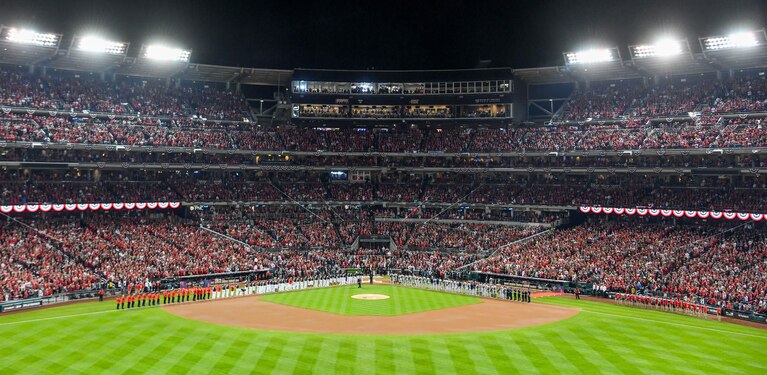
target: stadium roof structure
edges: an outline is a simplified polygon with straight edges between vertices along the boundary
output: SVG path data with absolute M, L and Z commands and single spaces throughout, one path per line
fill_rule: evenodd
M 764 29 L 743 33 L 753 39 L 753 44 L 743 48 L 731 48 L 738 45 L 734 35 L 705 37 L 699 38 L 701 52 L 697 53 L 691 51 L 689 43 L 685 40 L 684 53 L 673 56 L 646 57 L 630 53 L 630 59 L 621 58 L 619 47 L 611 47 L 615 58 L 610 61 L 596 62 L 568 63 L 564 65 L 516 69 L 500 68 L 442 70 L 382 70 L 266 69 L 212 65 L 180 61 L 158 61 L 139 56 L 128 56 L 128 43 L 117 53 L 100 53 L 80 50 L 74 46 L 79 37 L 74 35 L 68 48 L 61 48 L 62 35 L 51 33 L 32 33 L 34 37 L 47 38 L 43 41 L 35 40 L 31 43 L 19 43 L 18 39 L 31 37 L 11 27 L 0 26 L 0 64 L 35 66 L 71 71 L 100 73 L 157 78 L 168 78 L 185 80 L 271 86 L 286 86 L 293 80 L 333 81 L 416 82 L 468 80 L 507 79 L 513 76 L 531 85 L 566 83 L 581 81 L 604 81 L 649 78 L 661 76 L 698 74 L 767 67 L 767 34 Z M 9 32 L 17 32 L 16 43 L 9 36 Z
M 702 53 L 678 58 L 673 61 L 662 61 L 658 59 L 636 60 L 629 60 L 573 66 L 557 66 L 534 68 L 514 69 L 514 75 L 529 84 L 536 85 L 564 83 L 579 81 L 603 81 L 636 79 L 645 77 L 650 78 L 657 76 L 682 75 L 709 73 L 723 71 L 763 67 L 767 66 L 767 46 L 758 56 L 745 59 L 737 59 L 727 60 L 714 56 L 704 56 Z
M 299 69 L 294 69 L 293 80 L 340 82 L 346 81 L 361 82 L 389 82 L 406 83 L 454 81 L 508 80 L 512 78 L 512 68 L 457 69 L 449 70 L 337 70 L 315 69 Z
M 73 42 L 69 48 L 60 48 L 61 34 L 52 34 L 58 37 L 56 44 L 44 46 L 31 44 L 15 43 L 0 37 L 0 64 L 31 66 L 42 66 L 47 68 L 72 71 L 102 73 L 130 76 L 161 78 L 254 85 L 278 86 L 289 84 L 293 70 L 251 68 L 211 65 L 185 62 L 157 61 L 145 58 L 128 56 L 127 53 L 117 54 L 97 53 L 76 49 Z M 10 28 L 3 26 L 0 33 L 7 32 Z
M 514 69 L 514 75 L 529 84 L 536 85 L 567 83 L 577 81 L 603 81 L 648 78 L 659 76 L 700 74 L 736 70 L 767 67 L 767 38 L 763 29 L 754 34 L 760 37 L 760 44 L 747 48 L 735 48 L 716 50 L 707 50 L 703 43 L 706 38 L 700 38 L 701 47 L 704 52 L 700 53 L 687 52 L 671 57 L 636 58 L 633 54 L 630 59 L 617 59 L 613 61 L 518 69 Z

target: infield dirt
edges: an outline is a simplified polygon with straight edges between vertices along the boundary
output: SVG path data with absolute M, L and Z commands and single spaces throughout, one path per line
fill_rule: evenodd
M 478 304 L 440 309 L 396 316 L 348 316 L 266 302 L 257 296 L 162 307 L 168 312 L 185 318 L 217 324 L 267 330 L 313 333 L 336 334 L 437 334 L 504 330 L 554 322 L 574 316 L 579 310 L 571 308 L 547 305 L 484 299 Z

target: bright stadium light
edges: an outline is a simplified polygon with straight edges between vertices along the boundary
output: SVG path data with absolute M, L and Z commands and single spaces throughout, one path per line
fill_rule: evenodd
M 687 44 L 685 40 L 662 39 L 653 44 L 641 45 L 635 45 L 629 46 L 632 56 L 635 58 L 664 57 L 676 56 L 683 53 Z
M 743 32 L 739 33 L 734 33 L 729 36 L 729 41 L 733 47 L 750 47 L 758 45 L 759 43 L 757 39 L 756 33 L 750 32 Z
M 614 49 L 606 48 L 601 48 L 599 49 L 593 49 L 575 52 L 564 52 L 565 58 L 567 64 L 583 64 L 605 62 L 616 61 L 618 58 L 617 54 Z
M 76 48 L 81 51 L 100 53 L 115 55 L 124 55 L 127 51 L 128 43 L 107 40 L 99 37 L 92 36 L 78 37 L 76 43 Z
M 756 32 L 741 32 L 737 33 L 734 33 L 727 36 L 722 36 L 702 38 L 702 43 L 705 50 L 710 51 L 738 48 L 743 48 L 754 47 L 760 45 L 760 34 Z
M 11 27 L 4 30 L 4 39 L 9 42 L 47 47 L 57 47 L 61 39 L 61 35 L 52 33 L 41 33 L 28 29 L 19 29 Z
M 149 45 L 144 48 L 143 57 L 150 59 L 162 61 L 189 62 L 191 54 L 191 50 L 186 50 L 160 45 Z

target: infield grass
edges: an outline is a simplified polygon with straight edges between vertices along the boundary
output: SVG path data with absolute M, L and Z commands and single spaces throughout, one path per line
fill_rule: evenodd
M 4 316 L 0 315 L 0 374 L 149 373 L 239 374 L 243 373 L 394 374 L 512 374 L 678 373 L 767 374 L 767 331 L 724 323 L 594 302 L 548 297 L 535 302 L 577 307 L 583 310 L 580 314 L 560 322 L 506 331 L 437 335 L 328 335 L 262 331 L 204 323 L 180 318 L 157 308 L 115 312 L 113 302 L 79 304 Z M 430 297 L 439 298 L 439 292 Z
M 479 303 L 481 301 L 476 297 L 386 285 L 367 284 L 358 289 L 357 285 L 315 289 L 265 295 L 261 297 L 262 301 L 276 303 L 344 315 L 359 315 L 392 316 L 459 306 Z M 352 296 L 358 294 L 380 294 L 389 296 L 389 299 L 375 300 L 365 300 L 353 299 Z

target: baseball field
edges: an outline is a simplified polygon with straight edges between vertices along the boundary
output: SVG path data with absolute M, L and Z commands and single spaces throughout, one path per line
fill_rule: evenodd
M 684 373 L 767 374 L 767 330 L 665 313 L 560 297 L 537 298 L 533 303 L 498 301 L 385 285 L 366 285 L 359 290 L 356 285 L 185 304 L 166 307 L 116 311 L 114 301 L 82 303 L 0 316 L 0 374 L 79 373 L 217 373 L 422 374 L 599 373 Z

